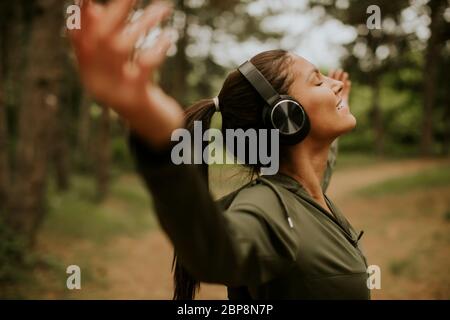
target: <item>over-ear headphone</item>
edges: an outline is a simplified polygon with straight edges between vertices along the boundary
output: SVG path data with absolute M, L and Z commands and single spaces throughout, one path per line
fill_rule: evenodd
M 247 79 L 252 86 L 266 102 L 263 108 L 263 121 L 266 128 L 275 129 L 279 129 L 280 141 L 281 144 L 290 145 L 296 144 L 302 141 L 308 134 L 310 130 L 310 122 L 308 116 L 301 104 L 291 97 L 287 95 L 280 95 L 257 68 L 248 60 L 238 68 L 239 72 Z

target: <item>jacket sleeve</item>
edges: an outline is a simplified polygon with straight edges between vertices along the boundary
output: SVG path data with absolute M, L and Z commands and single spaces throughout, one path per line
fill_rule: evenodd
M 220 283 L 230 286 L 255 285 L 269 281 L 292 265 L 295 255 L 289 243 L 279 238 L 265 219 L 267 212 L 252 203 L 234 206 L 223 212 L 211 196 L 206 183 L 195 165 L 174 165 L 170 160 L 170 148 L 157 153 L 142 138 L 132 133 L 129 139 L 130 147 L 140 173 L 153 196 L 155 209 L 160 224 L 170 239 L 181 262 L 198 281 Z

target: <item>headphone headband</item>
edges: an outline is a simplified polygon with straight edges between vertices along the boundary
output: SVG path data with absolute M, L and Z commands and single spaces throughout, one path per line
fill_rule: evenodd
M 252 86 L 265 101 L 267 103 L 263 106 L 262 115 L 264 124 L 267 128 L 271 128 L 279 130 L 280 136 L 280 143 L 290 145 L 298 143 L 304 139 L 308 134 L 310 130 L 310 124 L 309 119 L 304 109 L 296 100 L 289 96 L 279 94 L 273 87 L 259 70 L 248 60 L 238 68 L 239 72 L 247 79 Z
M 240 72 L 250 83 L 267 103 L 271 107 L 276 101 L 280 99 L 280 96 L 272 86 L 262 74 L 250 61 L 247 61 L 241 65 L 238 69 Z

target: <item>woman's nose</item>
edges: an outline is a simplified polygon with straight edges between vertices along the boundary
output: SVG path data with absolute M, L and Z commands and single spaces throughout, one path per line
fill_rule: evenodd
M 333 79 L 333 90 L 336 95 L 339 95 L 343 89 L 344 84 L 343 83 L 342 81 L 336 80 Z

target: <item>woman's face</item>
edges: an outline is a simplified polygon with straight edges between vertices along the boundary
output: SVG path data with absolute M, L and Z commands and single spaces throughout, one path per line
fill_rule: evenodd
M 349 110 L 348 105 L 342 102 L 342 94 L 343 83 L 323 75 L 320 72 L 315 66 L 305 59 L 296 55 L 292 55 L 293 59 L 291 66 L 291 70 L 294 80 L 289 90 L 289 95 L 298 101 L 304 108 L 309 117 L 311 124 L 311 129 L 309 137 L 322 141 L 328 141 L 333 140 L 339 136 L 352 130 L 356 125 L 356 120 Z

